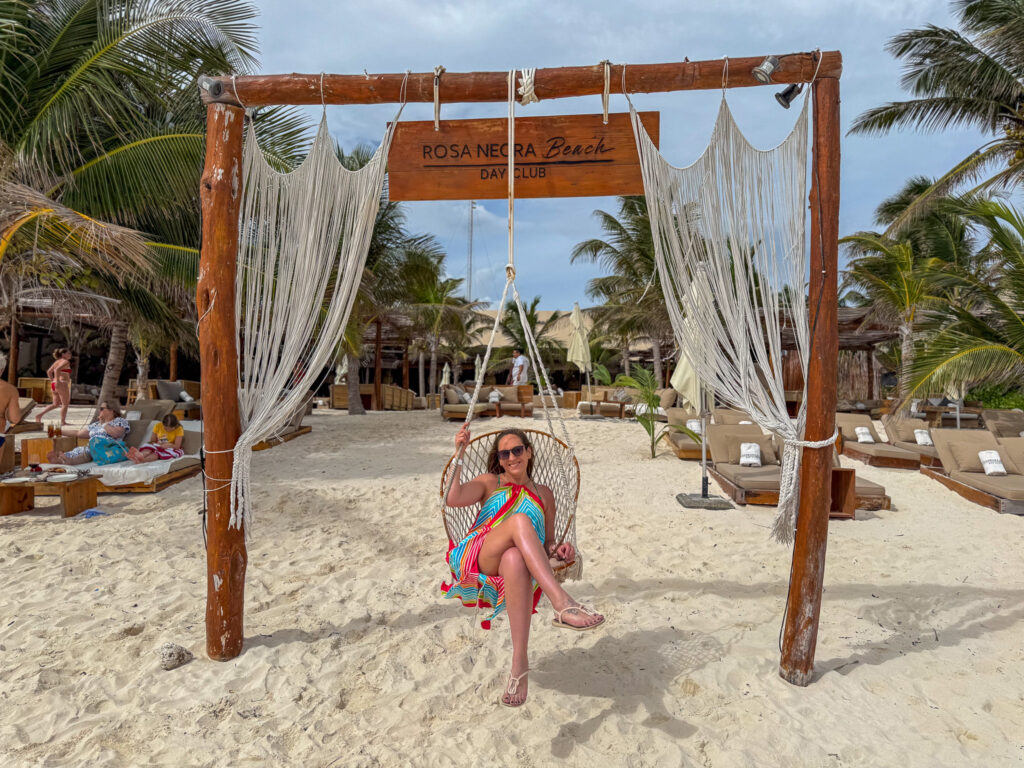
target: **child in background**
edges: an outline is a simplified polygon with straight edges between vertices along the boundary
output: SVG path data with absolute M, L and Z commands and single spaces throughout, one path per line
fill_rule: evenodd
M 150 440 L 139 448 L 131 447 L 128 451 L 128 458 L 135 463 L 145 463 L 160 460 L 180 458 L 184 453 L 181 447 L 184 436 L 184 429 L 174 414 L 167 414 L 153 429 Z

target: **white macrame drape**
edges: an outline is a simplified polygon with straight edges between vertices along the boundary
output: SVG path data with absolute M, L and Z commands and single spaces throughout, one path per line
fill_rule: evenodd
M 383 188 L 387 157 L 397 117 L 392 121 L 371 161 L 355 172 L 344 167 L 339 160 L 324 115 L 309 154 L 298 168 L 288 174 L 276 171 L 265 159 L 251 124 L 246 138 L 236 296 L 239 398 L 242 433 L 233 452 L 231 527 L 243 526 L 247 536 L 251 530 L 251 508 L 249 494 L 251 448 L 280 431 L 300 407 L 325 366 L 331 362 L 349 316 L 364 267 Z
M 658 269 L 677 343 L 706 388 L 712 388 L 720 398 L 748 412 L 757 423 L 787 441 L 782 460 L 779 514 L 771 535 L 788 544 L 793 537 L 805 409 L 802 399 L 796 424 L 788 417 L 782 375 L 781 323 L 791 326 L 806 381 L 809 335 L 805 283 L 808 266 L 805 239 L 806 181 L 808 138 L 808 104 L 806 98 L 793 130 L 780 145 L 764 152 L 753 147 L 737 127 L 724 95 L 708 148 L 692 165 L 680 169 L 667 163 L 645 131 L 636 110 L 629 105 L 640 155 Z

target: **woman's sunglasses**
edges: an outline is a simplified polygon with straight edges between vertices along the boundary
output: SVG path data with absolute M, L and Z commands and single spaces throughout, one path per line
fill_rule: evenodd
M 499 450 L 498 453 L 499 460 L 506 461 L 513 456 L 518 457 L 522 455 L 525 449 L 525 445 L 518 445 L 510 449 Z

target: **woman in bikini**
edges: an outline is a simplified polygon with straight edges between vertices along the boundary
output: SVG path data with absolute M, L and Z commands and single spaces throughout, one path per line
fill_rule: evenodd
M 47 375 L 50 380 L 50 385 L 53 402 L 37 414 L 35 421 L 40 423 L 44 415 L 52 410 L 60 408 L 60 426 L 67 426 L 67 413 L 71 397 L 71 374 L 72 370 L 70 362 L 72 358 L 71 350 L 67 348 L 59 348 L 53 351 L 54 362 L 47 371 Z
M 491 620 L 503 610 L 508 612 L 513 648 L 511 670 L 505 690 L 499 700 L 504 706 L 519 707 L 527 697 L 528 645 L 531 616 L 543 591 L 555 610 L 554 626 L 580 631 L 593 629 L 604 621 L 604 617 L 575 601 L 559 584 L 548 561 L 551 556 L 567 562 L 575 558 L 575 551 L 570 543 L 557 544 L 554 537 L 555 499 L 549 487 L 535 483 L 531 478 L 533 451 L 527 435 L 519 429 L 507 429 L 497 435 L 490 452 L 487 472 L 463 483 L 461 476 L 462 456 L 470 440 L 469 431 L 464 425 L 454 439 L 458 453 L 453 482 L 447 497 L 447 505 L 457 507 L 483 503 L 472 529 L 460 542 L 450 544 L 447 561 L 452 574 L 452 583 L 441 586 L 448 597 L 459 597 L 464 605 L 493 607 L 493 614 L 481 624 L 489 630 Z

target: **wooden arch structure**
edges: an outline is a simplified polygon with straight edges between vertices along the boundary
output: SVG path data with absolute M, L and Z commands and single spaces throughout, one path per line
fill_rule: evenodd
M 229 527 L 232 453 L 240 433 L 237 381 L 235 286 L 241 200 L 244 106 L 399 103 L 406 74 L 354 75 L 292 74 L 201 78 L 200 92 L 207 109 L 207 146 L 201 186 L 202 240 L 197 296 L 208 475 L 213 481 L 208 492 L 207 604 L 206 609 L 207 653 L 214 660 L 230 660 L 242 651 L 244 586 L 247 559 L 243 531 Z M 814 355 L 808 364 L 806 440 L 817 441 L 832 437 L 836 402 L 838 229 L 840 164 L 839 80 L 843 66 L 840 52 L 782 54 L 771 84 L 813 82 L 809 317 Z M 832 446 L 818 449 L 805 448 L 801 467 L 799 511 L 781 653 L 780 675 L 792 684 L 807 685 L 812 679 L 826 552 Z M 763 86 L 751 73 L 764 57 L 749 57 L 718 60 L 626 66 L 625 88 L 630 94 Z M 541 100 L 603 94 L 604 65 L 536 70 L 535 93 Z M 446 73 L 443 86 L 444 102 L 506 102 L 507 72 Z M 434 73 L 408 74 L 404 98 L 409 102 L 434 102 Z M 611 65 L 612 92 L 621 92 L 622 66 Z

